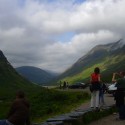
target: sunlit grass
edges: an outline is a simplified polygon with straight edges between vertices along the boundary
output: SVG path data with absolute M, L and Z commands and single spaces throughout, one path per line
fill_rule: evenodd
M 125 60 L 125 56 L 123 55 L 119 55 L 117 56 L 113 56 L 107 57 L 103 59 L 97 63 L 97 62 L 89 67 L 85 68 L 84 71 L 81 72 L 77 74 L 72 76 L 66 77 L 60 81 L 68 81 L 69 84 L 72 84 L 76 82 L 80 82 L 84 81 L 83 82 L 87 80 L 88 82 L 89 80 L 90 74 L 92 73 L 95 67 L 100 67 L 101 71 L 101 73 L 106 72 L 106 70 L 110 70 L 110 67 L 112 72 L 113 67 L 115 67 L 114 69 L 115 71 L 116 67 L 117 66 L 118 66 L 117 64 L 121 62 L 123 64 Z

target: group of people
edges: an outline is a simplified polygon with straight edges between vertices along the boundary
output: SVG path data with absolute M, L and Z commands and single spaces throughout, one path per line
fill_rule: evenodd
M 64 89 L 68 88 L 69 85 L 68 82 L 64 81 L 63 84 L 61 80 L 60 83 L 60 89 Z
M 90 86 L 91 96 L 91 105 L 90 103 L 91 108 L 97 109 L 95 110 L 97 111 L 101 110 L 100 109 L 101 102 L 103 104 L 105 104 L 104 99 L 104 94 L 106 87 L 106 86 L 101 80 L 100 70 L 99 67 L 97 67 L 93 70 L 95 71 L 91 74 L 90 84 L 91 82 Z M 125 85 L 125 72 L 121 72 L 119 73 L 113 73 L 112 82 L 114 82 L 114 83 L 117 88 L 117 89 L 114 94 L 114 99 L 116 102 L 116 106 L 118 110 L 119 115 L 119 119 L 121 120 L 125 120 L 125 88 L 120 86 L 121 84 L 125 86 L 124 83 Z M 117 75 L 121 78 L 117 79 L 116 79 L 116 75 Z

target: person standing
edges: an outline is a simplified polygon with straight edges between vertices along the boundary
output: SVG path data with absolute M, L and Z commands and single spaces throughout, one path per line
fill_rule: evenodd
M 66 89 L 66 84 L 67 84 L 65 80 L 63 84 L 63 89 Z
M 99 98 L 99 104 L 100 106 L 104 106 L 105 105 L 104 94 L 106 90 L 107 87 L 106 87 L 105 83 L 100 83 Z
M 99 97 L 100 83 L 101 79 L 100 78 L 100 71 L 99 67 L 97 67 L 94 69 L 94 73 L 91 74 L 91 80 L 90 78 L 91 88 L 91 108 L 96 108 L 97 111 L 99 111 Z
M 113 73 L 113 76 L 112 81 L 115 81 L 116 83 L 116 85 L 115 85 L 117 88 L 116 92 L 114 94 L 114 98 L 116 102 L 116 106 L 118 110 L 119 116 L 119 118 L 117 119 L 124 120 L 125 120 L 125 72 L 120 72 L 119 74 L 117 73 Z M 118 75 L 122 78 L 116 79 L 118 80 L 115 79 L 116 75 Z
M 31 125 L 30 120 L 30 115 L 29 110 L 30 106 L 29 103 L 25 97 L 25 95 L 23 91 L 18 91 L 16 95 L 16 98 L 12 104 L 10 108 L 10 110 L 7 116 L 7 119 L 5 120 L 0 120 L 0 125 Z
M 62 82 L 60 80 L 60 84 L 59 88 L 62 89 Z

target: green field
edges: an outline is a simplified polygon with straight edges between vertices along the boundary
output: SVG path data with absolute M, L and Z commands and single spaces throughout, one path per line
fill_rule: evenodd
M 86 92 L 80 91 L 71 92 L 73 91 L 60 91 L 48 89 L 45 89 L 41 88 L 41 91 L 37 92 L 27 93 L 29 94 L 27 95 L 31 105 L 31 118 L 32 122 L 37 122 L 37 123 L 45 121 L 47 119 L 52 117 L 53 116 L 69 112 L 83 103 L 89 99 L 90 99 L 90 95 Z M 8 98 L 5 99 L 0 102 L 0 119 L 2 119 L 6 118 L 6 115 L 12 102 L 14 98 L 14 94 L 12 97 L 8 99 Z

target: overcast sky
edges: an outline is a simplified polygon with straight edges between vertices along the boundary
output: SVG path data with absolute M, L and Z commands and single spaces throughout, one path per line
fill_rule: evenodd
M 125 0 L 0 0 L 0 48 L 3 52 L 6 57 L 13 67 L 26 66 L 34 66 L 43 69 L 59 72 L 63 72 L 73 64 L 81 57 L 89 51 L 93 46 L 100 44 L 105 44 L 115 42 L 120 39 L 125 37 Z

